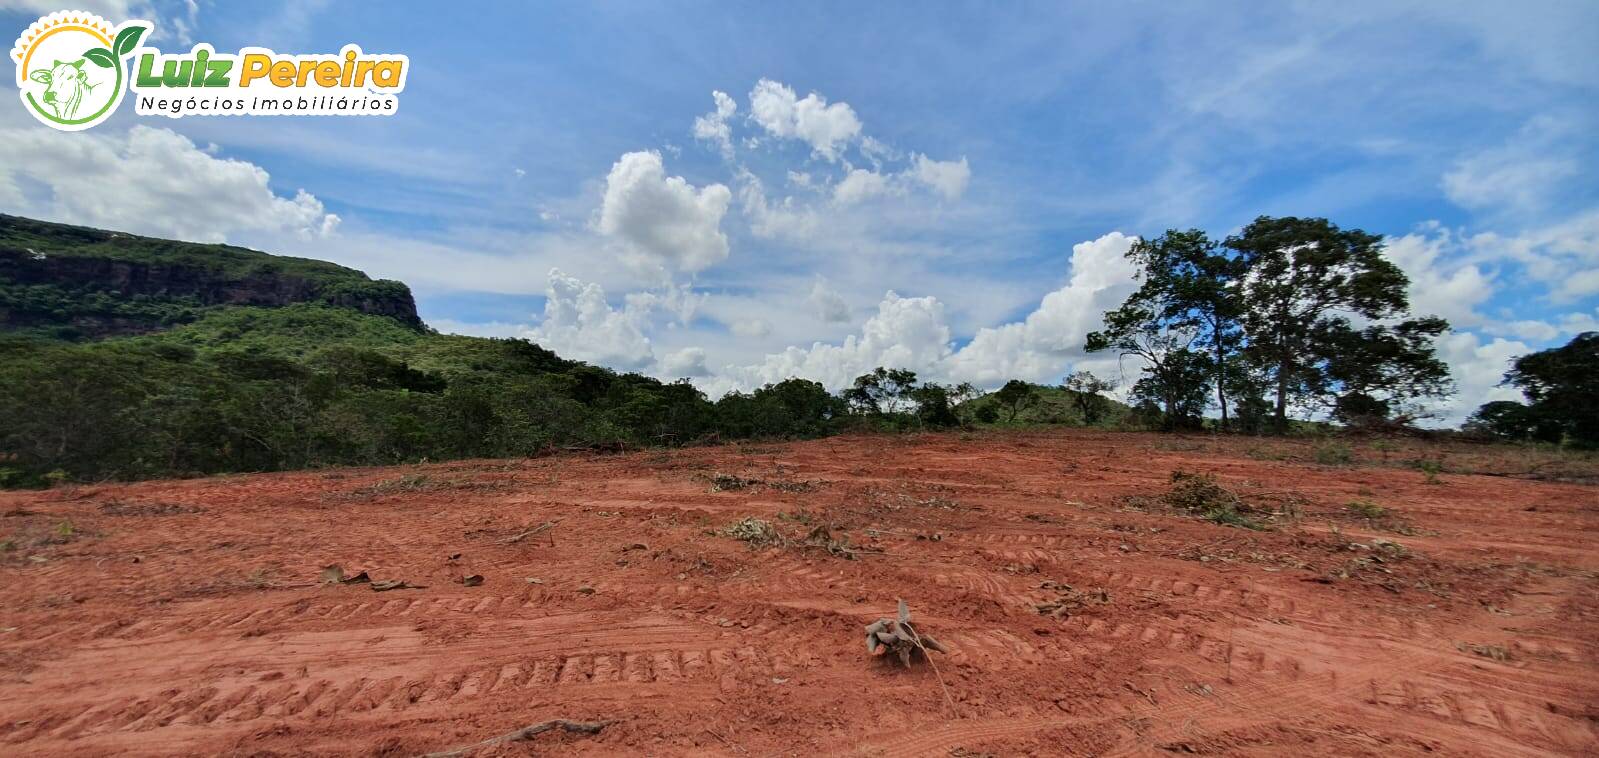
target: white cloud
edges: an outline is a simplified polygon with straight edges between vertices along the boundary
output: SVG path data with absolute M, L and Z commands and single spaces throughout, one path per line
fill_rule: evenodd
M 1533 228 L 1511 236 L 1488 232 L 1475 235 L 1468 240 L 1473 256 L 1485 260 L 1512 261 L 1521 265 L 1527 276 L 1549 286 L 1551 298 L 1558 302 L 1568 302 L 1581 298 L 1599 295 L 1599 208 L 1594 208 L 1554 224 Z
M 1590 331 L 1599 331 L 1599 308 L 1595 308 L 1592 312 L 1577 312 L 1566 314 L 1561 317 L 1561 332 L 1573 335 Z
M 669 379 L 703 377 L 709 374 L 706 364 L 706 352 L 700 347 L 688 347 L 667 354 L 661 359 L 658 374 Z
M 693 130 L 694 135 L 697 139 L 709 141 L 717 145 L 722 156 L 730 161 L 733 156 L 733 148 L 731 140 L 731 128 L 728 122 L 737 110 L 737 103 L 723 91 L 713 91 L 712 95 L 716 105 L 715 111 L 695 119 Z
M 759 338 L 770 335 L 772 331 L 772 324 L 764 319 L 754 318 L 735 321 L 729 325 L 730 332 L 741 337 Z
M 847 302 L 839 293 L 832 289 L 824 279 L 818 276 L 806 301 L 815 308 L 818 316 L 822 321 L 832 323 L 844 322 L 849 320 L 851 312 Z
M 617 311 L 610 306 L 601 287 L 592 283 L 586 284 L 553 268 L 549 273 L 543 317 L 536 327 L 526 332 L 527 338 L 563 356 L 627 370 L 644 370 L 655 361 L 650 341 L 643 333 L 641 328 L 647 314 L 632 306 Z
M 1483 331 L 1493 335 L 1514 337 L 1535 342 L 1545 342 L 1557 338 L 1561 333 L 1561 328 L 1544 321 L 1532 320 L 1519 320 L 1515 321 L 1492 323 L 1483 327 Z
M 1412 234 L 1386 240 L 1387 256 L 1404 271 L 1410 281 L 1408 292 L 1412 312 L 1423 315 L 1437 315 L 1446 319 L 1456 328 L 1479 325 L 1484 319 L 1475 309 L 1494 295 L 1494 277 L 1468 261 L 1469 252 L 1450 231 L 1430 223 L 1426 228 L 1434 234 Z
M 0 195 L 24 213 L 117 230 L 202 242 L 220 242 L 242 232 L 289 232 L 306 237 L 325 236 L 337 229 L 339 216 L 327 212 L 319 199 L 301 189 L 291 199 L 274 194 L 267 171 L 247 161 L 217 158 L 174 131 L 137 125 L 124 133 L 107 132 L 66 134 L 30 126 L 0 129 L 0 137 L 7 145 L 8 160 L 0 165 Z M 49 199 L 29 204 L 18 189 L 21 176 L 49 188 Z
M 1135 239 L 1116 231 L 1073 247 L 1070 278 L 1066 285 L 1044 297 L 1038 308 L 1023 321 L 979 330 L 968 345 L 954 352 L 944 304 L 934 297 L 905 298 L 890 290 L 879 304 L 877 312 L 865 322 L 859 335 L 848 335 L 841 344 L 813 343 L 809 348 L 791 347 L 751 366 L 729 366 L 711 386 L 718 389 L 754 387 L 792 377 L 811 378 L 834 390 L 848 385 L 854 378 L 879 366 L 915 370 L 923 379 L 938 381 L 970 381 L 991 388 L 1013 377 L 1042 382 L 1058 377 L 1074 359 L 1081 359 L 1084 336 L 1099 326 L 1103 311 L 1116 307 L 1135 286 L 1133 265 L 1123 257 Z
M 1087 334 L 1101 326 L 1103 312 L 1118 307 L 1136 286 L 1134 265 L 1124 257 L 1137 238 L 1113 231 L 1094 240 L 1073 245 L 1070 279 L 1066 285 L 1044 296 L 1038 308 L 1020 322 L 979 330 L 970 343 L 955 356 L 952 377 L 988 387 L 1012 378 L 1046 382 L 1060 375 L 1072 358 L 1084 355 L 1082 348 Z
M 836 161 L 844 147 L 861 133 L 862 124 L 848 104 L 840 102 L 829 105 L 825 98 L 814 92 L 801 99 L 797 98 L 795 91 L 784 84 L 763 78 L 757 82 L 750 94 L 751 117 L 771 135 L 781 138 L 802 140 L 811 146 L 813 153 L 831 161 Z
M 958 161 L 937 161 L 918 153 L 913 156 L 913 165 L 910 171 L 912 177 L 941 194 L 947 200 L 956 200 L 962 195 L 970 179 L 970 169 L 965 156 Z
M 623 241 L 635 252 L 667 270 L 695 272 L 726 259 L 729 253 L 728 239 L 718 228 L 731 200 L 731 191 L 723 184 L 712 184 L 698 190 L 681 177 L 667 177 L 660 153 L 650 151 L 625 153 L 613 166 L 607 178 L 597 229 L 603 234 Z
M 775 203 L 767 199 L 762 181 L 750 171 L 742 170 L 737 177 L 741 208 L 753 234 L 766 239 L 779 238 L 800 241 L 811 239 L 818 226 L 819 218 L 815 212 L 804 207 L 791 196 Z
M 853 169 L 848 172 L 845 177 L 834 186 L 833 201 L 842 205 L 855 204 L 894 191 L 890 184 L 889 178 L 876 172 L 864 169 Z
M 854 378 L 879 366 L 910 369 L 931 378 L 950 353 L 950 330 L 945 322 L 943 305 L 932 297 L 904 298 L 890 290 L 879 304 L 878 312 L 864 323 L 861 335 L 850 335 L 839 345 L 815 343 L 808 349 L 789 347 L 783 353 L 770 354 L 758 365 L 729 368 L 723 372 L 723 379 L 734 387 L 751 388 L 793 377 L 814 379 L 833 391 L 847 386 Z
M 1558 189 L 1562 182 L 1578 174 L 1579 166 L 1576 160 L 1561 153 L 1558 143 L 1568 127 L 1550 118 L 1539 118 L 1531 121 L 1514 137 L 1501 146 L 1481 151 L 1458 160 L 1453 169 L 1444 175 L 1441 183 L 1447 197 L 1453 202 L 1467 208 L 1519 212 L 1534 211 L 1542 207 L 1547 197 Z
M 1510 387 L 1498 386 L 1512 359 L 1533 351 L 1526 343 L 1496 338 L 1486 343 L 1477 335 L 1467 332 L 1450 332 L 1438 340 L 1438 355 L 1449 367 L 1458 392 L 1435 408 L 1441 415 L 1437 422 L 1449 426 L 1457 426 L 1472 412 L 1484 403 L 1495 400 L 1523 400 L 1520 392 Z

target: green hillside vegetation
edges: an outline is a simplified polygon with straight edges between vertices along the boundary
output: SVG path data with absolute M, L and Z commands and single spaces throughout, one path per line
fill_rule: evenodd
M 1041 385 L 1030 385 L 1034 397 L 1021 402 L 1012 417 L 1010 407 L 1001 400 L 996 393 L 990 393 L 961 404 L 956 410 L 962 419 L 975 423 L 1024 426 L 1041 425 L 1095 426 L 1109 428 L 1121 428 L 1140 422 L 1135 409 L 1104 395 L 1092 396 L 1065 388 Z M 1090 403 L 1099 405 L 1099 414 L 1092 422 L 1085 418 L 1084 409 Z
M 814 381 L 793 379 L 712 401 L 686 381 L 668 382 L 568 360 L 526 340 L 440 335 L 420 323 L 408 288 L 335 265 L 216 245 L 193 245 L 0 216 L 0 486 L 396 463 L 469 457 L 527 457 L 568 449 L 616 449 L 746 438 L 795 438 L 853 430 L 911 431 L 966 425 L 1000 426 L 1058 424 L 1121 428 L 1218 428 L 1202 416 L 1218 376 L 1232 385 L 1233 431 L 1267 430 L 1270 413 L 1263 384 L 1235 359 L 1224 365 L 1186 347 L 1173 350 L 1162 330 L 1191 334 L 1181 303 L 1159 311 L 1135 298 L 1109 321 L 1122 331 L 1090 337 L 1090 347 L 1147 352 L 1163 362 L 1132 385 L 1133 407 L 1109 399 L 1110 384 L 1081 371 L 1054 388 L 1012 381 L 993 393 L 923 381 L 906 368 L 878 367 L 835 395 Z M 1592 444 L 1591 383 L 1599 336 L 1583 335 L 1566 347 L 1525 357 L 1510 376 L 1531 403 L 1487 405 L 1476 421 L 1486 435 Z M 1332 360 L 1316 367 L 1331 381 L 1319 389 L 1351 414 L 1385 419 L 1372 391 L 1389 398 L 1434 390 L 1429 323 L 1414 334 L 1356 333 L 1334 320 L 1315 335 L 1349 349 L 1381 347 L 1397 362 Z M 1403 387 L 1404 367 L 1420 362 L 1420 389 Z
M 412 327 L 421 327 L 409 289 L 399 281 L 373 280 L 359 271 L 323 261 L 272 255 L 229 245 L 185 243 L 0 215 L 0 330 L 70 340 L 156 331 L 196 320 L 210 308 L 235 305 L 282 306 L 298 303 L 321 303 L 392 318 Z

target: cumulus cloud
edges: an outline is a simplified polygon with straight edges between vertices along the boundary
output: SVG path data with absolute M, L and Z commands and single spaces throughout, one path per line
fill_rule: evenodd
M 1441 403 L 1436 409 L 1440 414 L 1439 422 L 1449 426 L 1457 426 L 1472 412 L 1482 404 L 1496 400 L 1523 400 L 1520 392 L 1511 387 L 1499 386 L 1505 372 L 1514 358 L 1534 350 L 1526 343 L 1498 338 L 1486 341 L 1471 332 L 1450 332 L 1438 340 L 1438 357 L 1448 364 L 1457 390 L 1455 395 Z
M 681 177 L 667 175 L 659 152 L 647 151 L 624 154 L 613 166 L 607 178 L 597 228 L 600 233 L 622 241 L 634 252 L 669 271 L 695 272 L 726 259 L 729 253 L 728 239 L 719 228 L 730 202 L 732 192 L 723 184 L 713 184 L 697 189 Z
M 696 118 L 693 128 L 694 136 L 698 139 L 708 141 L 717 145 L 720 152 L 725 159 L 732 160 L 733 150 L 729 121 L 737 111 L 737 104 L 729 95 L 720 91 L 713 91 L 712 95 L 716 106 L 713 112 Z
M 818 276 L 806 301 L 816 310 L 817 315 L 823 322 L 834 323 L 849 321 L 851 313 L 848 304 L 840 294 L 831 288 L 825 280 Z
M 734 388 L 748 388 L 793 377 L 812 379 L 834 390 L 847 386 L 856 377 L 879 366 L 912 369 L 926 379 L 938 381 L 969 381 L 990 388 L 1012 378 L 1046 382 L 1058 377 L 1074 360 L 1081 359 L 1084 335 L 1100 326 L 1102 312 L 1116 306 L 1135 288 L 1134 267 L 1124 257 L 1136 238 L 1114 231 L 1095 240 L 1074 245 L 1069 282 L 1044 297 L 1038 308 L 1023 321 L 980 330 L 964 348 L 953 350 L 944 304 L 932 296 L 905 298 L 890 290 L 857 335 L 849 335 L 841 344 L 814 343 L 808 348 L 792 346 L 753 365 L 728 367 L 722 374 L 726 384 Z
M 854 204 L 895 191 L 888 177 L 873 171 L 864 169 L 853 169 L 848 172 L 844 178 L 834 186 L 833 201 L 842 205 Z
M 669 353 L 661 358 L 658 373 L 663 376 L 674 379 L 703 377 L 709 374 L 706 364 L 706 352 L 700 347 L 689 347 Z
M 1452 232 L 1433 223 L 1425 227 L 1430 233 L 1418 233 L 1387 239 L 1386 245 L 1387 256 L 1404 271 L 1411 282 L 1408 291 L 1412 312 L 1425 315 L 1437 315 L 1446 319 L 1456 328 L 1477 325 L 1484 320 L 1476 309 L 1494 295 L 1494 278 L 1470 261 L 1470 251 Z
M 784 84 L 762 78 L 750 92 L 751 117 L 773 137 L 802 140 L 811 146 L 813 153 L 830 161 L 837 161 L 843 148 L 861 133 L 862 125 L 849 104 L 840 102 L 829 105 L 824 97 L 814 92 L 800 100 L 793 89 Z
M 952 377 L 988 387 L 1014 377 L 1034 381 L 1049 381 L 1061 374 L 1069 360 L 1081 356 L 1085 335 L 1101 327 L 1102 312 L 1118 307 L 1136 287 L 1136 267 L 1124 256 L 1138 238 L 1113 231 L 1093 240 L 1073 245 L 1070 279 L 1064 286 L 1045 295 L 1039 306 L 1021 322 L 979 330 L 970 342 L 955 358 L 951 369 Z
M 637 306 L 616 310 L 607 302 L 604 290 L 597 284 L 583 282 L 556 269 L 549 272 L 543 316 L 537 326 L 525 333 L 527 338 L 563 356 L 627 370 L 644 370 L 655 361 L 650 341 L 641 330 L 646 316 Z
M 341 220 L 314 196 L 300 189 L 293 197 L 278 196 L 271 188 L 269 174 L 259 166 L 242 160 L 218 158 L 172 130 L 137 125 L 124 133 L 100 132 L 67 134 L 30 126 L 0 129 L 0 140 L 7 144 L 8 159 L 0 167 L 0 198 L 21 212 L 93 226 L 191 241 L 222 242 L 242 232 L 288 232 L 309 238 L 333 233 Z M 48 189 L 49 197 L 30 201 L 20 190 L 23 177 Z
M 793 377 L 811 378 L 834 391 L 848 385 L 856 377 L 879 366 L 911 369 L 926 375 L 935 375 L 940 365 L 950 354 L 950 330 L 945 321 L 944 306 L 934 297 L 905 298 L 890 290 L 879 304 L 878 312 L 864 323 L 861 335 L 850 335 L 839 345 L 816 342 L 809 348 L 790 347 L 780 353 L 767 355 L 761 363 L 752 366 L 728 367 L 723 377 L 738 387 L 751 388 Z
M 915 154 L 909 174 L 917 181 L 936 191 L 947 200 L 958 199 L 964 192 L 970 178 L 970 170 L 967 160 L 963 157 L 958 161 L 938 161 L 921 154 Z

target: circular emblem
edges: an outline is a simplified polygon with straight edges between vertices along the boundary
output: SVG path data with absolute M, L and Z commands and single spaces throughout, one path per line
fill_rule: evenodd
M 79 11 L 59 11 L 39 18 L 18 38 L 11 52 L 16 68 L 16 80 L 23 105 L 40 122 L 59 130 L 76 131 L 91 127 L 106 120 L 121 102 L 126 88 L 124 59 L 133 53 L 142 37 L 151 27 L 147 21 L 130 21 L 116 27 L 97 15 Z

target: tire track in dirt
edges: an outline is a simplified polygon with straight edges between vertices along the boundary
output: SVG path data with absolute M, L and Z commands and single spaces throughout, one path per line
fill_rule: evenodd
M 441 666 L 443 655 L 429 656 L 429 642 L 412 632 L 405 644 L 364 656 L 358 665 L 343 665 L 337 649 L 324 659 L 302 652 L 316 640 L 287 641 L 288 658 L 242 654 L 253 667 L 296 666 L 314 673 L 288 682 L 272 672 L 251 682 L 238 677 L 170 688 L 158 696 L 116 704 L 70 695 L 44 707 L 23 708 L 23 698 L 0 699 L 0 722 L 13 727 L 0 730 L 0 742 L 19 745 L 42 739 L 71 740 L 114 732 L 145 732 L 175 725 L 239 725 L 261 719 L 324 718 L 361 711 L 407 711 L 431 707 L 454 707 L 455 703 L 515 690 L 521 696 L 549 696 L 572 689 L 602 691 L 609 687 L 617 696 L 638 697 L 638 687 L 656 687 L 660 696 L 682 696 L 682 686 L 711 684 L 713 688 L 744 678 L 769 675 L 784 666 L 775 656 L 743 642 L 662 617 L 631 622 L 621 614 L 569 614 L 532 630 L 524 629 L 450 645 L 449 658 L 478 661 L 464 669 Z M 68 669 L 56 676 L 92 682 L 93 674 Z M 100 675 L 109 688 L 132 672 L 114 671 Z M 404 635 L 403 628 L 377 627 L 368 631 L 387 635 Z M 446 606 L 468 612 L 479 606 L 455 602 Z M 196 669 L 199 674 L 223 662 L 225 656 Z M 119 646 L 113 643 L 103 650 L 113 659 Z M 533 654 L 501 652 L 533 647 Z M 181 670 L 170 682 L 186 678 Z

